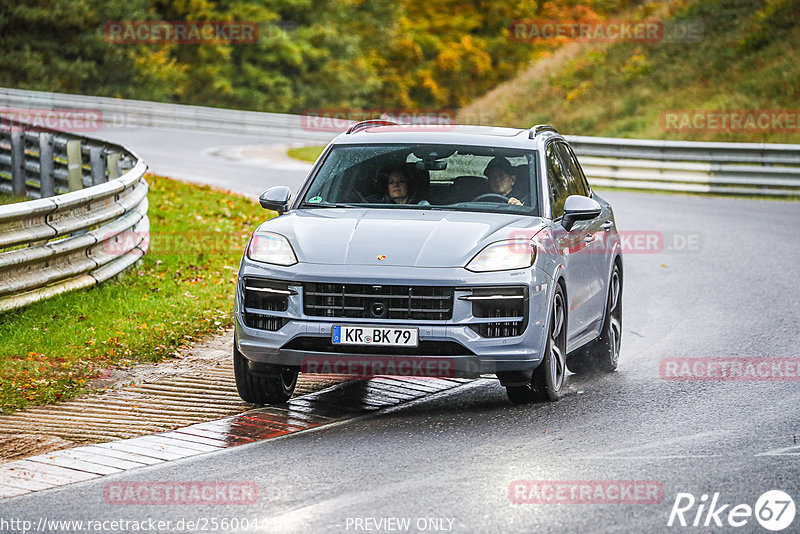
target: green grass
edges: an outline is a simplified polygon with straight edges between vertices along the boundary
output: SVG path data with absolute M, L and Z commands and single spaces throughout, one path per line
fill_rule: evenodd
M 181 346 L 191 342 L 198 336 L 232 324 L 233 295 L 238 264 L 249 235 L 258 224 L 276 213 L 264 211 L 257 203 L 231 193 L 149 175 L 151 238 L 150 252 L 118 279 L 90 289 L 61 295 L 0 316 L 0 406 L 3 412 L 10 412 L 32 404 L 46 404 L 75 397 L 85 389 L 87 381 L 114 368 L 126 368 L 141 362 L 156 362 L 169 357 Z
M 17 203 L 32 200 L 26 197 L 18 197 L 4 194 L 0 194 L 0 205 L 4 205 Z
M 796 60 L 800 39 L 800 25 L 796 24 L 800 0 L 691 0 L 669 4 L 672 13 L 661 13 L 656 16 L 641 14 L 642 18 L 672 17 L 675 22 L 701 22 L 704 26 L 702 39 L 696 42 L 657 43 L 572 44 L 550 57 L 531 65 L 529 70 L 461 110 L 459 120 L 463 122 L 478 117 L 480 123 L 524 127 L 543 122 L 556 126 L 560 132 L 568 134 L 639 138 L 722 141 L 800 143 L 800 127 L 754 131 L 671 131 L 662 126 L 662 114 L 669 111 L 690 110 L 788 110 L 797 115 L 800 98 L 800 64 Z
M 288 156 L 298 160 L 314 163 L 326 146 L 306 146 L 304 147 L 297 147 L 289 148 L 287 152 Z

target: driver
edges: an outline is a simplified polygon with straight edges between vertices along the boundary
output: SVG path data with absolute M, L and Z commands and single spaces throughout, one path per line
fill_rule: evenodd
M 385 173 L 384 192 L 370 197 L 367 200 L 371 202 L 376 202 L 388 204 L 413 204 L 417 203 L 417 193 L 408 171 L 403 165 L 389 168 Z
M 507 159 L 498 156 L 492 159 L 487 165 L 484 171 L 484 175 L 488 178 L 488 184 L 489 192 L 508 197 L 508 204 L 517 205 L 522 205 L 521 201 L 514 197 L 510 196 L 517 179 L 514 168 Z
M 404 169 L 400 168 L 395 168 L 389 171 L 386 182 L 386 186 L 388 195 L 388 202 L 398 204 L 407 204 L 411 203 L 411 193 L 409 183 L 409 179 Z

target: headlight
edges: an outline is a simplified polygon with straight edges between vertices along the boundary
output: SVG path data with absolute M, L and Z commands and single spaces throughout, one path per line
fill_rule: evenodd
M 517 269 L 529 267 L 532 265 L 535 258 L 535 252 L 529 240 L 514 239 L 493 243 L 487 246 L 480 252 L 467 264 L 466 269 L 476 272 L 484 272 Z
M 268 232 L 256 232 L 252 238 L 247 253 L 247 255 L 251 260 L 284 266 L 288 266 L 297 263 L 297 258 L 287 238 L 279 234 Z

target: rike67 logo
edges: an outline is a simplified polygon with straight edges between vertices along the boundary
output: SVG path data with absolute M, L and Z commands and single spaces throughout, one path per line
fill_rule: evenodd
M 744 503 L 735 505 L 722 501 L 719 492 L 715 492 L 709 500 L 709 494 L 703 494 L 699 499 L 690 493 L 678 493 L 669 516 L 667 526 L 694 527 L 742 527 L 751 523 L 753 516 L 762 528 L 775 532 L 782 531 L 793 524 L 796 513 L 796 505 L 791 496 L 780 490 L 771 490 L 762 494 L 756 501 L 754 507 Z

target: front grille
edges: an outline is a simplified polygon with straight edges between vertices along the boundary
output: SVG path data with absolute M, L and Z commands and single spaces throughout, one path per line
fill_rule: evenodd
M 304 313 L 309 316 L 334 317 L 366 319 L 403 319 L 426 320 L 448 320 L 452 318 L 453 298 L 453 287 L 423 286 L 410 286 L 324 283 L 305 283 L 304 288 Z
M 420 340 L 418 347 L 413 348 L 405 347 L 374 346 L 366 345 L 353 345 L 333 344 L 330 337 L 318 337 L 302 336 L 293 339 L 281 348 L 283 349 L 309 351 L 325 353 L 340 353 L 370 355 L 384 355 L 388 354 L 438 356 L 459 356 L 474 355 L 474 353 L 459 343 L 447 341 Z
M 487 338 L 513 337 L 521 335 L 527 326 L 528 293 L 526 287 L 500 287 L 498 288 L 482 288 L 474 289 L 471 295 L 466 298 L 472 301 L 472 315 L 477 318 L 493 318 L 502 319 L 515 318 L 515 320 L 496 321 L 471 325 L 471 329 L 481 336 Z
M 246 326 L 262 330 L 277 331 L 287 323 L 288 319 L 271 315 L 266 312 L 275 311 L 283 312 L 288 310 L 288 300 L 290 295 L 297 293 L 290 289 L 287 283 L 253 278 L 244 279 L 244 285 L 242 289 L 244 294 L 244 303 L 243 318 Z

